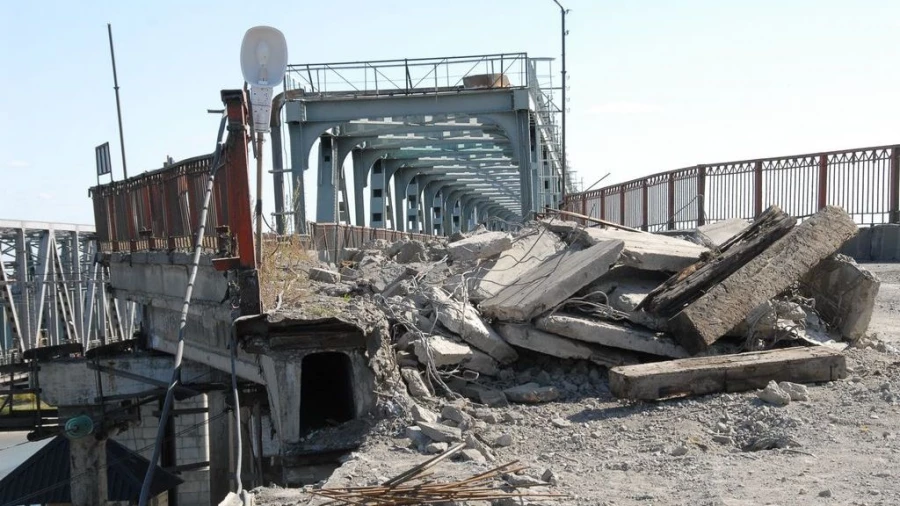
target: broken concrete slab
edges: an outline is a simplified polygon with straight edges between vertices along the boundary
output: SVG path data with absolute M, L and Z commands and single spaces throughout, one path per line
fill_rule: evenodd
M 471 261 L 489 258 L 498 255 L 512 246 L 512 239 L 509 233 L 502 232 L 487 232 L 471 236 L 464 239 L 452 242 L 448 246 L 448 253 L 450 260 L 454 262 L 467 261 Z
M 493 296 L 558 252 L 563 246 L 560 240 L 553 234 L 547 232 L 543 228 L 516 238 L 509 249 L 503 252 L 497 260 L 475 273 L 469 281 L 470 290 L 469 295 L 470 300 L 477 302 Z
M 688 352 L 674 340 L 667 336 L 640 329 L 619 324 L 614 324 L 598 320 L 589 319 L 567 314 L 558 313 L 545 317 L 539 318 L 535 323 L 536 327 L 541 330 L 581 341 L 654 355 L 675 358 L 681 358 L 689 356 Z
M 621 265 L 615 267 L 585 288 L 583 292 L 589 293 L 599 291 L 604 293 L 608 299 L 608 304 L 615 309 L 628 313 L 633 312 L 646 296 L 666 281 L 669 276 L 663 272 L 638 269 L 630 266 Z
M 799 280 L 823 260 L 839 249 L 844 242 L 857 233 L 857 226 L 851 217 L 842 209 L 828 206 L 794 228 L 762 252 L 687 306 L 670 320 L 670 329 L 683 346 L 694 353 L 704 350 L 738 324 L 759 305 L 781 293 L 793 283 Z
M 421 364 L 428 363 L 429 350 L 434 363 L 435 367 L 440 367 L 457 365 L 471 358 L 473 354 L 472 349 L 468 346 L 445 337 L 437 335 L 431 335 L 415 341 L 413 345 L 415 354 Z
M 821 262 L 805 276 L 801 285 L 801 291 L 807 296 L 814 298 L 816 309 L 827 323 L 838 330 L 845 339 L 855 341 L 865 334 L 871 319 L 876 297 L 880 288 L 880 280 L 873 274 L 859 265 L 850 257 L 839 254 L 825 259 Z
M 670 272 L 677 272 L 697 262 L 702 254 L 708 251 L 708 248 L 681 239 L 643 232 L 634 232 L 604 228 L 591 227 L 585 229 L 584 243 L 592 245 L 611 240 L 620 240 L 624 242 L 624 248 L 620 260 L 621 264 L 646 270 Z
M 436 423 L 438 420 L 438 415 L 435 413 L 417 404 L 416 404 L 411 408 L 411 413 L 414 421 L 419 422 Z
M 692 395 L 702 395 L 719 392 L 736 392 L 763 388 L 771 381 L 788 381 L 796 383 L 825 382 L 844 378 L 847 374 L 845 356 L 826 347 L 799 347 L 719 356 L 690 358 L 654 363 L 617 367 L 610 369 L 610 391 L 618 397 L 639 400 L 653 400 Z
M 526 273 L 512 284 L 501 290 L 498 294 L 483 301 L 480 305 L 485 315 L 509 322 L 525 322 L 546 311 L 555 307 L 607 272 L 612 264 L 616 263 L 625 244 L 620 239 L 600 243 L 580 251 L 569 249 L 560 252 L 544 261 L 540 266 Z
M 432 287 L 426 291 L 426 295 L 432 302 L 437 314 L 438 321 L 452 332 L 458 335 L 466 342 L 486 353 L 502 364 L 508 364 L 514 362 L 518 357 L 514 349 L 507 344 L 495 331 L 483 322 L 474 307 L 467 303 L 452 300 L 442 288 Z
M 394 257 L 395 262 L 402 264 L 417 262 L 423 262 L 428 261 L 429 257 L 428 249 L 423 242 L 416 240 L 412 240 L 405 243 L 401 243 L 402 245 Z
M 549 402 L 555 400 L 559 397 L 559 392 L 554 386 L 542 386 L 537 383 L 527 383 L 518 386 L 505 389 L 503 392 L 509 401 L 520 403 L 538 403 Z
M 412 397 L 421 399 L 424 398 L 428 398 L 432 395 L 422 378 L 418 370 L 409 367 L 400 369 L 401 375 L 407 386 L 409 392 Z
M 717 248 L 750 227 L 751 223 L 746 220 L 737 218 L 717 222 L 701 226 L 695 230 L 694 235 L 706 246 L 710 248 Z
M 627 351 L 574 340 L 536 329 L 530 324 L 502 324 L 497 327 L 498 332 L 511 345 L 548 355 L 566 359 L 584 359 L 605 367 L 609 367 L 641 363 L 640 357 L 636 354 Z
M 441 442 L 454 442 L 462 440 L 462 433 L 460 429 L 439 423 L 419 422 L 418 425 L 424 435 L 434 441 Z
M 499 373 L 499 367 L 497 362 L 488 355 L 473 348 L 472 352 L 472 356 L 461 363 L 461 367 L 465 368 L 483 375 L 492 376 L 497 376 Z
M 338 272 L 331 271 L 326 269 L 318 268 L 313 267 L 309 269 L 308 275 L 310 280 L 322 282 L 327 283 L 336 283 L 340 282 L 341 276 Z

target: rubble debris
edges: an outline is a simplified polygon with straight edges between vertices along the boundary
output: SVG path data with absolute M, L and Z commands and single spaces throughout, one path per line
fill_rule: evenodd
M 719 221 L 701 226 L 694 230 L 691 238 L 709 248 L 714 249 L 719 247 L 744 231 L 751 226 L 749 221 L 742 219 L 737 218 L 727 220 Z
M 422 378 L 418 370 L 404 366 L 400 371 L 402 377 L 406 384 L 411 396 L 419 399 L 428 398 L 432 395 Z
M 816 308 L 825 321 L 837 328 L 843 337 L 852 342 L 864 336 L 872 316 L 875 301 L 881 282 L 876 276 L 856 263 L 852 258 L 841 254 L 837 254 L 823 260 L 803 278 L 801 285 L 803 294 L 816 300 Z
M 475 273 L 470 282 L 471 287 L 469 297 L 473 302 L 478 302 L 493 296 L 532 270 L 536 268 L 562 248 L 561 241 L 553 234 L 542 228 L 532 230 L 518 236 L 514 239 L 510 248 L 503 252 L 497 260 L 484 266 Z
M 424 447 L 429 441 L 429 439 L 418 425 L 414 425 L 406 428 L 404 432 L 405 437 L 410 440 L 413 446 L 420 447 Z
M 402 245 L 394 256 L 394 260 L 398 263 L 403 264 L 428 261 L 429 257 L 428 250 L 423 242 L 416 240 L 412 240 L 401 244 Z
M 582 251 L 565 250 L 549 258 L 540 266 L 526 273 L 511 285 L 503 289 L 496 295 L 482 302 L 480 306 L 485 315 L 507 322 L 523 322 L 528 321 L 543 312 L 555 307 L 604 274 L 618 259 L 625 244 L 621 240 L 603 241 Z
M 608 305 L 614 309 L 627 313 L 633 313 L 644 298 L 667 280 L 669 276 L 664 273 L 639 269 L 630 266 L 620 265 L 613 268 L 593 283 L 581 290 L 586 293 L 601 292 L 608 298 Z
M 566 359 L 585 359 L 602 366 L 609 367 L 624 365 L 636 364 L 641 362 L 640 356 L 628 351 L 575 340 L 539 330 L 530 324 L 502 324 L 497 326 L 498 333 L 511 345 L 548 355 Z
M 460 363 L 462 367 L 481 374 L 489 376 L 497 376 L 499 373 L 499 366 L 497 362 L 488 355 L 480 351 L 473 349 L 471 357 Z
M 506 447 L 510 446 L 514 443 L 512 436 L 509 434 L 503 434 L 494 439 L 493 443 L 495 446 Z
M 784 381 L 777 384 L 781 389 L 789 394 L 791 401 L 809 401 L 809 394 L 807 386 L 800 384 Z
M 517 353 L 500 336 L 482 321 L 474 307 L 466 302 L 458 302 L 451 299 L 443 289 L 436 287 L 432 287 L 426 291 L 426 296 L 430 299 L 436 310 L 438 321 L 448 329 L 459 336 L 468 343 L 486 353 L 502 364 L 507 364 L 517 360 Z
M 765 351 L 706 357 L 698 357 L 646 364 L 610 368 L 610 391 L 618 397 L 639 400 L 654 400 L 687 395 L 701 395 L 719 392 L 734 392 L 765 387 L 771 380 L 803 383 L 832 381 L 847 377 L 846 361 L 843 354 L 826 347 L 799 347 Z
M 672 316 L 751 260 L 783 236 L 795 226 L 796 220 L 776 206 L 771 206 L 747 229 L 721 246 L 721 255 L 703 260 L 678 273 L 648 295 L 637 308 L 667 318 Z
M 341 279 L 341 275 L 337 272 L 332 271 L 325 269 L 313 267 L 309 269 L 308 275 L 310 280 L 334 284 L 339 283 Z
M 461 451 L 460 453 L 463 461 L 469 461 L 479 463 L 484 463 L 487 461 L 484 455 L 477 450 L 468 448 Z
M 676 358 L 681 358 L 689 356 L 686 350 L 671 338 L 636 328 L 583 318 L 567 314 L 554 314 L 537 319 L 535 324 L 538 329 L 581 341 L 598 344 L 605 346 L 661 356 Z
M 502 390 L 508 400 L 512 402 L 523 403 L 538 403 L 549 402 L 555 400 L 559 397 L 559 392 L 554 386 L 541 386 L 540 384 L 532 382 Z
M 645 232 L 633 232 L 592 227 L 584 230 L 584 242 L 590 246 L 610 240 L 622 240 L 624 244 L 620 264 L 651 271 L 677 272 L 697 262 L 703 254 L 707 252 L 708 248 L 681 239 Z
M 429 454 L 438 454 L 442 453 L 447 450 L 449 445 L 445 442 L 433 442 L 428 444 L 425 448 L 425 452 Z
M 448 245 L 448 254 L 451 261 L 456 262 L 474 261 L 476 260 L 485 259 L 496 256 L 510 248 L 512 244 L 512 238 L 508 233 L 502 232 L 486 232 L 469 237 L 453 242 Z
M 437 423 L 439 416 L 431 411 L 416 404 L 412 408 L 411 412 L 414 421 L 419 422 Z
M 482 388 L 478 393 L 479 400 L 482 404 L 493 407 L 505 407 L 509 405 L 509 401 L 505 393 L 499 390 Z
M 826 207 L 793 229 L 772 245 L 704 293 L 673 317 L 669 323 L 673 334 L 685 348 L 694 353 L 701 352 L 739 323 L 758 305 L 779 294 L 811 270 L 823 259 L 837 251 L 843 243 L 857 233 L 857 226 L 846 212 L 836 207 Z
M 763 401 L 778 406 L 783 406 L 788 405 L 791 401 L 791 395 L 780 387 L 779 384 L 773 380 L 768 383 L 764 389 L 760 390 L 757 394 L 758 398 Z

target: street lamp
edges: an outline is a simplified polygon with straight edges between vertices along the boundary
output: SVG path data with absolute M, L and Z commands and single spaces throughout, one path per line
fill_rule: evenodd
M 561 144 L 561 181 L 562 185 L 561 192 L 561 206 L 565 204 L 566 188 L 567 165 L 566 144 L 566 45 L 566 37 L 568 33 L 565 26 L 566 20 L 566 15 L 570 12 L 557 0 L 553 0 L 560 9 L 561 17 L 561 36 L 562 50 L 561 54 L 562 66 L 561 72 L 562 82 L 562 89 Z

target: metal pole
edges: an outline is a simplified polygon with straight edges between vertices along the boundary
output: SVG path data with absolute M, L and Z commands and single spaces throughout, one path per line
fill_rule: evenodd
M 257 231 L 256 244 L 256 254 L 257 268 L 261 267 L 262 257 L 262 231 L 263 219 L 262 196 L 263 174 L 263 150 L 264 134 L 261 132 L 257 132 L 257 147 L 256 151 L 257 169 L 257 190 L 256 213 L 256 227 Z
M 562 184 L 561 193 L 561 206 L 564 205 L 566 196 L 567 170 L 566 141 L 566 44 L 566 38 L 567 32 L 565 27 L 567 10 L 562 6 L 558 0 L 553 1 L 559 6 L 561 14 L 561 32 L 562 54 L 561 53 L 562 65 L 561 73 L 562 81 L 562 114 L 561 119 L 562 123 L 561 128 L 561 180 Z
M 120 105 L 119 88 L 117 80 L 117 76 L 113 42 L 111 28 L 111 24 L 107 23 L 112 65 L 114 81 L 114 87 L 116 98 L 116 102 L 120 142 L 121 154 L 122 158 L 124 179 L 128 179 L 123 133 L 121 109 Z

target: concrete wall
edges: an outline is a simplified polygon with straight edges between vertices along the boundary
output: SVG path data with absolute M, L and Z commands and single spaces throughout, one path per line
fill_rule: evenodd
M 858 235 L 845 244 L 840 252 L 854 258 L 859 262 L 900 262 L 900 224 L 888 224 L 869 227 L 861 227 Z
M 176 465 L 184 465 L 209 460 L 209 446 L 208 413 L 201 414 L 180 414 L 175 417 L 176 449 Z M 158 428 L 158 418 L 152 414 L 159 409 L 158 404 L 152 403 L 141 407 L 141 423 L 130 428 L 116 435 L 113 439 L 148 459 L 152 456 L 152 451 Z M 183 506 L 206 506 L 210 505 L 209 494 L 210 488 L 208 467 L 199 470 L 182 472 L 180 476 L 185 482 L 178 487 L 178 505 Z M 206 394 L 183 401 L 177 401 L 174 405 L 174 409 L 207 408 Z M 227 433 L 213 437 L 228 437 Z

